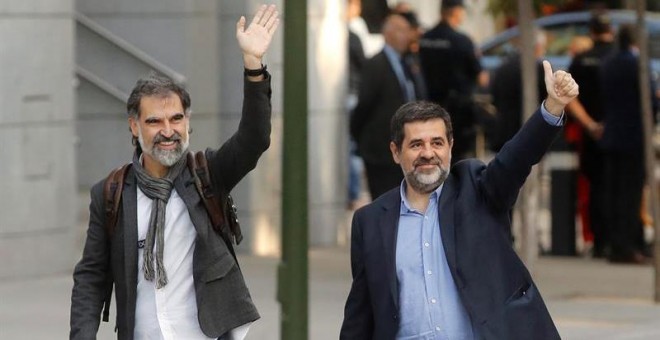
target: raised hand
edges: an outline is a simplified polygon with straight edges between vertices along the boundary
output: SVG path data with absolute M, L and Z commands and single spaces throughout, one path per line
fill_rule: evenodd
M 246 29 L 246 18 L 242 15 L 237 23 L 236 36 L 240 47 L 243 52 L 245 67 L 249 69 L 256 69 L 261 67 L 261 59 L 268 49 L 274 34 L 279 24 L 279 15 L 275 5 L 261 5 L 248 27 Z
M 579 93 L 579 87 L 578 85 L 569 73 L 560 70 L 553 72 L 550 63 L 546 60 L 543 61 L 545 83 L 548 96 L 545 103 L 546 109 L 552 114 L 557 116 L 561 115 L 565 106 L 575 98 L 576 98 Z

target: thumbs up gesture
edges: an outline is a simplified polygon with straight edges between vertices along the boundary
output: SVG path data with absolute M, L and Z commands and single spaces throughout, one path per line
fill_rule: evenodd
M 576 98 L 579 93 L 579 87 L 570 74 L 564 71 L 560 70 L 553 72 L 551 64 L 546 60 L 543 61 L 545 83 L 548 96 L 545 102 L 545 108 L 552 114 L 559 117 L 562 113 L 565 106 L 575 98 Z

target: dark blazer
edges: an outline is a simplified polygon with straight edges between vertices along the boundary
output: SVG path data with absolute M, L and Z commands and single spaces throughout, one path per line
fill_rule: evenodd
M 109 279 L 114 281 L 117 311 L 116 324 L 119 339 L 133 339 L 135 319 L 137 276 L 141 274 L 138 270 L 137 225 L 137 187 L 135 173 L 131 170 L 127 175 L 117 225 L 111 240 L 106 235 L 103 199 L 103 181 L 96 184 L 91 191 L 90 220 L 83 254 L 73 273 L 74 283 L 72 294 L 70 339 L 95 339 Z M 199 322 L 202 330 L 207 336 L 216 338 L 234 328 L 260 318 L 254 306 L 240 270 L 221 237 L 212 228 L 208 215 L 189 171 L 185 170 L 174 182 L 175 188 L 185 203 L 197 233 L 193 258 L 193 272 Z M 228 192 L 251 170 L 256 166 L 258 158 L 269 147 L 271 126 L 270 81 L 270 77 L 265 81 L 256 83 L 245 81 L 244 87 L 243 115 L 237 132 L 217 150 L 208 149 L 206 153 L 213 185 L 217 193 Z
M 439 203 L 439 215 L 442 239 L 448 264 L 461 299 L 478 334 L 484 339 L 559 339 L 558 333 L 536 286 L 524 265 L 512 248 L 508 234 L 510 222 L 509 211 L 515 202 L 519 191 L 534 164 L 539 161 L 560 129 L 547 124 L 538 111 L 488 165 L 476 160 L 461 161 L 454 165 L 443 187 Z M 353 281 L 346 305 L 340 340 L 394 339 L 398 329 L 399 312 L 398 308 L 399 290 L 396 273 L 396 240 L 401 200 L 398 187 L 385 194 L 372 203 L 355 212 L 352 228 L 351 261 Z
M 350 121 L 350 133 L 358 145 L 358 153 L 366 162 L 376 164 L 393 164 L 391 153 L 389 149 L 390 137 L 390 121 L 397 109 L 406 102 L 402 87 L 385 53 L 382 51 L 364 63 L 361 74 L 358 96 L 358 103 L 352 114 Z
M 441 22 L 423 35 L 420 42 L 420 59 L 424 78 L 427 85 L 429 99 L 446 106 L 448 97 L 452 91 L 457 95 L 470 97 L 477 87 L 477 77 L 481 70 L 481 66 L 473 43 L 468 36 L 455 30 L 445 22 Z
M 629 50 L 619 50 L 609 56 L 603 62 L 600 75 L 605 128 L 600 143 L 601 147 L 607 151 L 630 152 L 638 152 L 643 149 L 642 109 L 640 97 L 639 76 L 639 58 Z M 655 88 L 652 81 L 648 81 L 651 92 L 653 113 L 657 107 L 654 99 L 655 95 Z

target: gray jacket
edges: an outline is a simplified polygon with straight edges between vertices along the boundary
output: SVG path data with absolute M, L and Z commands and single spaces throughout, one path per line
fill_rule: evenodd
M 137 228 L 137 188 L 135 175 L 131 168 L 127 175 L 123 190 L 117 225 L 110 241 L 106 234 L 103 198 L 103 179 L 91 189 L 90 218 L 85 245 L 82 256 L 73 273 L 74 283 L 71 302 L 70 339 L 95 339 L 98 329 L 109 280 L 114 282 L 117 311 L 116 324 L 119 339 L 133 339 L 135 316 L 138 267 Z M 258 319 L 259 315 L 252 301 L 241 272 L 223 240 L 214 230 L 189 170 L 185 170 L 175 181 L 175 189 L 187 206 L 191 220 L 197 232 L 193 257 L 193 272 L 199 321 L 202 332 L 210 337 L 219 337 L 233 328 Z M 270 79 L 269 75 L 265 81 L 253 83 L 245 80 L 242 118 L 236 133 L 217 150 L 208 149 L 206 153 L 213 185 L 218 194 L 228 192 L 250 171 L 256 166 L 259 156 L 269 147 L 271 126 Z

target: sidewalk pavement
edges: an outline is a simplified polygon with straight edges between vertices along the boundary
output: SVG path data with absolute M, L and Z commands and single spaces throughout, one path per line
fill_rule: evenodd
M 653 304 L 653 268 L 648 266 L 614 265 L 600 260 L 560 257 L 541 257 L 535 267 L 534 276 L 563 339 L 596 339 L 605 340 L 660 339 L 660 304 Z M 0 280 L 0 340 L 31 339 L 67 339 L 72 278 L 68 272 L 58 275 L 17 280 Z M 348 248 L 324 248 L 310 250 L 310 266 L 309 340 L 337 340 L 343 316 L 343 306 L 351 281 Z M 276 270 L 279 259 L 239 255 L 242 268 L 254 300 L 263 317 L 251 327 L 247 339 L 279 339 L 279 303 L 275 300 L 276 288 Z M 116 314 L 112 309 L 109 323 L 101 323 L 98 339 L 103 340 L 115 339 L 113 321 Z

